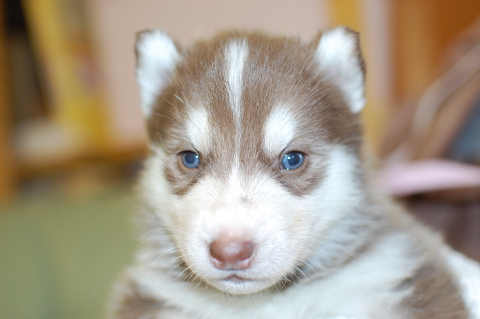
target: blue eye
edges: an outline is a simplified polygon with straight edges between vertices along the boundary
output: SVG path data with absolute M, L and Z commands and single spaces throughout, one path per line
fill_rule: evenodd
M 200 160 L 199 155 L 195 153 L 190 151 L 186 151 L 181 154 L 181 157 L 183 165 L 188 168 L 196 168 L 200 164 Z
M 293 170 L 299 168 L 304 162 L 304 156 L 302 153 L 298 152 L 291 152 L 286 154 L 285 154 L 282 160 L 282 165 L 285 170 Z

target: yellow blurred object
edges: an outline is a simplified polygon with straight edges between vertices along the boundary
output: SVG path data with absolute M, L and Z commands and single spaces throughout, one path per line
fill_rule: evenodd
M 9 108 L 9 90 L 7 82 L 7 67 L 5 50 L 6 44 L 4 16 L 4 10 L 3 3 L 0 1 L 0 202 L 8 198 L 14 193 L 16 178 L 13 168 L 13 161 L 10 143 L 10 124 L 9 120 L 11 111 Z
M 44 86 L 48 94 L 47 99 L 52 126 L 70 138 L 70 143 L 76 146 L 70 145 L 69 150 L 75 149 L 80 153 L 96 153 L 103 149 L 107 146 L 109 127 L 105 107 L 105 101 L 93 44 L 90 37 L 87 18 L 85 14 L 84 2 L 77 0 L 23 0 L 24 8 L 27 22 L 44 78 Z
M 362 6 L 365 5 L 362 0 L 328 0 L 328 4 L 332 25 L 344 25 L 360 33 L 362 49 L 367 66 L 366 92 L 367 102 L 365 108 L 362 113 L 362 117 L 364 124 L 364 133 L 368 146 L 373 153 L 378 155 L 380 145 L 382 141 L 382 136 L 388 117 L 388 107 L 389 101 L 384 101 L 372 86 L 377 83 L 378 79 L 373 79 L 369 71 L 368 65 L 370 61 L 374 62 L 369 49 L 370 45 L 367 38 L 363 36 L 366 31 L 366 27 L 364 11 Z

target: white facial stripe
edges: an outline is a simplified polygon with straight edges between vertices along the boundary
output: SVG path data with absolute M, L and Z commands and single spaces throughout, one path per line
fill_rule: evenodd
M 240 104 L 241 100 L 243 72 L 244 66 L 248 53 L 248 47 L 246 39 L 232 40 L 228 45 L 226 52 L 227 72 L 227 76 L 229 97 L 229 101 L 234 113 L 237 125 L 240 123 Z
M 204 153 L 210 147 L 211 137 L 210 127 L 207 110 L 203 108 L 192 108 L 189 114 L 186 129 L 189 140 L 194 145 L 197 150 L 202 150 Z
M 146 117 L 150 115 L 154 104 L 158 96 L 170 80 L 171 74 L 181 57 L 172 39 L 160 30 L 151 30 L 141 34 L 137 43 L 138 61 L 136 73 L 142 104 L 142 109 Z
M 242 189 L 241 185 L 240 174 L 238 166 L 235 165 L 232 169 L 231 173 L 229 177 L 229 184 L 228 194 L 232 194 L 234 197 L 239 196 L 239 198 L 242 193 Z
M 291 141 L 295 135 L 296 123 L 295 119 L 291 113 L 284 107 L 277 107 L 272 110 L 269 116 L 264 127 L 264 148 L 268 155 L 273 156 L 277 156 Z

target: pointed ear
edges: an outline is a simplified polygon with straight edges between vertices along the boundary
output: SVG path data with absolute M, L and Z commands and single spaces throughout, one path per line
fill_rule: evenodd
M 137 63 L 136 74 L 141 100 L 142 109 L 146 117 L 150 116 L 152 110 L 157 98 L 160 94 L 171 81 L 172 74 L 177 64 L 181 58 L 181 54 L 173 40 L 165 33 L 159 30 L 148 30 L 137 33 L 136 47 Z
M 316 44 L 315 56 L 320 68 L 322 75 L 339 87 L 345 98 L 349 106 L 352 113 L 359 113 L 365 105 L 365 98 L 364 94 L 365 88 L 365 73 L 364 64 L 360 49 L 359 34 L 346 27 L 337 27 L 323 33 Z

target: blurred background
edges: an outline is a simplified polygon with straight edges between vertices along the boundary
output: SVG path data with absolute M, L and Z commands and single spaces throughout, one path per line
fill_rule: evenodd
M 422 220 L 444 234 L 449 243 L 472 258 L 480 259 L 480 0 L 250 0 L 238 1 L 216 0 L 0 0 L 0 319 L 67 319 L 102 318 L 111 283 L 131 258 L 135 248 L 134 229 L 130 220 L 135 208 L 132 186 L 146 151 L 146 139 L 134 74 L 134 32 L 150 28 L 162 28 L 184 45 L 225 28 L 259 29 L 278 34 L 293 34 L 309 40 L 320 30 L 342 24 L 360 32 L 367 68 L 367 106 L 363 113 L 369 152 L 378 157 L 378 183 L 383 190 L 399 198 Z

